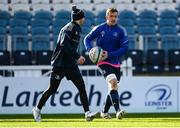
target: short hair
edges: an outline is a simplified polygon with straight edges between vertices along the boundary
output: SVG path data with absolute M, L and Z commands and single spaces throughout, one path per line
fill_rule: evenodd
M 112 13 L 117 12 L 118 14 L 118 10 L 115 8 L 108 8 L 106 11 L 106 16 L 110 13 Z

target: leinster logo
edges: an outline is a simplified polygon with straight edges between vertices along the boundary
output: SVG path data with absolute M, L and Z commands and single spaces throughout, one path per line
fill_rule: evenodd
M 167 109 L 168 106 L 172 106 L 172 102 L 170 101 L 169 100 L 171 96 L 171 89 L 168 85 L 160 84 L 158 85 L 156 85 L 151 88 L 146 92 L 145 97 L 146 97 L 145 106 L 157 107 L 155 108 L 159 109 Z

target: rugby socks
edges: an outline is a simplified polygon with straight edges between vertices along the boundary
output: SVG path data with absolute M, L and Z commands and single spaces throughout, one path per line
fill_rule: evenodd
M 120 111 L 119 102 L 119 95 L 117 90 L 111 90 L 109 96 L 110 94 L 110 98 L 112 99 L 110 99 L 116 111 L 116 112 Z
M 106 98 L 106 101 L 104 107 L 103 113 L 107 113 L 109 110 L 112 104 L 109 94 L 108 94 Z

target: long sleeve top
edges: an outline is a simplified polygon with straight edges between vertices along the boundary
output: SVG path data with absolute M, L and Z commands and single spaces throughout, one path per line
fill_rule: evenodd
M 77 23 L 72 21 L 63 27 L 60 31 L 57 42 L 56 47 L 53 53 L 51 61 L 51 65 L 58 67 L 72 67 L 77 66 L 77 60 L 80 56 L 77 51 L 78 46 L 79 44 L 81 32 L 81 28 Z
M 106 62 L 110 64 L 117 65 L 121 63 L 120 61 L 120 57 L 128 50 L 128 38 L 127 33 L 124 27 L 116 25 L 112 26 L 107 25 L 107 23 L 103 23 L 93 28 L 87 36 L 85 37 L 84 42 L 85 47 L 87 50 L 88 52 L 93 46 L 93 41 L 96 40 L 96 45 L 100 47 L 108 52 L 108 58 L 102 62 Z

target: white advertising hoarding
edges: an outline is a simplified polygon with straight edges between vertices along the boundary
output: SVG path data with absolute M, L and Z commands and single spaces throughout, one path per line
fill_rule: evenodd
M 179 112 L 179 102 L 180 94 L 179 96 L 180 88 L 179 90 L 180 82 L 180 77 L 122 77 L 121 80 L 119 89 L 120 101 L 121 107 L 130 113 L 137 112 Z M 31 113 L 32 108 L 36 105 L 43 91 L 48 87 L 49 81 L 49 77 L 31 78 L 0 78 L 0 114 L 27 114 Z M 79 99 L 79 95 L 76 88 L 71 81 L 67 81 L 66 79 L 63 79 L 56 93 L 51 97 L 50 97 L 42 110 L 43 113 L 84 113 Z M 103 77 L 85 77 L 86 88 L 90 103 L 90 109 L 94 111 L 101 111 L 108 91 L 107 85 Z M 114 112 L 114 108 L 112 106 L 110 112 Z

